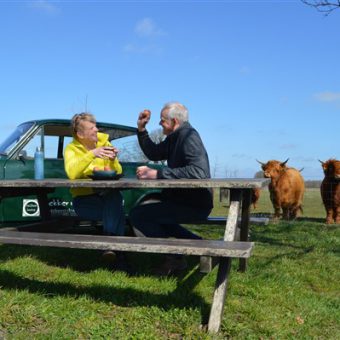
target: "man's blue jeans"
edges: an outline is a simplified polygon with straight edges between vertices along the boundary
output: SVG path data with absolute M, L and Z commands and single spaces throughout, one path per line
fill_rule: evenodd
M 94 221 L 98 220 L 103 221 L 104 234 L 113 235 L 120 236 L 124 235 L 125 216 L 123 206 L 123 201 L 121 193 L 117 190 L 109 190 L 102 193 L 84 196 L 78 196 L 73 199 L 73 206 L 77 215 L 81 218 Z
M 201 220 L 206 218 L 210 213 L 211 209 L 208 209 L 185 206 L 169 201 L 159 201 L 161 202 L 148 203 L 137 206 L 130 211 L 130 221 L 136 232 L 138 237 L 140 233 L 146 237 L 165 238 L 171 237 L 185 239 L 199 239 L 202 238 L 181 226 L 179 223 L 189 223 L 195 220 Z

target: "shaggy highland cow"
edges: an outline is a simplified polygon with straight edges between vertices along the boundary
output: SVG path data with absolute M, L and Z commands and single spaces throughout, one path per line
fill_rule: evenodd
M 324 162 L 320 161 L 322 166 L 323 170 L 325 176 L 321 184 L 321 195 L 326 211 L 326 223 L 329 224 L 334 223 L 340 224 L 340 161 L 335 159 L 330 159 Z
M 271 181 L 269 185 L 270 198 L 274 208 L 274 218 L 279 219 L 282 208 L 282 218 L 288 220 L 297 218 L 299 212 L 302 212 L 302 204 L 305 186 L 304 185 L 304 181 L 299 170 L 285 166 L 288 160 L 288 158 L 284 163 L 276 160 L 271 160 L 266 163 L 259 162 L 263 171 L 265 179 L 270 177 Z

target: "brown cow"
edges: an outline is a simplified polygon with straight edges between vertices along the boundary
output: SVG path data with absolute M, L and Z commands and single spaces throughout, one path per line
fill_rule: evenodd
M 274 209 L 274 218 L 279 218 L 281 210 L 282 208 L 282 218 L 288 220 L 296 218 L 299 212 L 302 212 L 302 203 L 305 189 L 303 177 L 301 176 L 300 171 L 286 166 L 288 159 L 284 163 L 276 160 L 271 160 L 266 163 L 259 162 L 264 173 L 264 177 L 272 179 L 269 185 L 270 196 Z
M 259 200 L 261 192 L 261 189 L 257 188 L 253 188 L 252 190 L 251 197 L 251 204 L 252 204 L 254 209 L 256 209 L 258 200 Z M 264 178 L 263 171 L 259 171 L 255 173 L 254 178 Z
M 329 224 L 334 222 L 338 224 L 340 223 L 340 161 L 335 159 L 330 159 L 325 162 L 320 161 L 322 166 L 323 170 L 325 176 L 321 184 L 321 195 L 326 211 L 326 223 Z
M 254 209 L 256 209 L 258 200 L 259 200 L 260 195 L 260 191 L 261 192 L 259 188 L 254 188 L 253 190 L 252 188 L 251 203 L 252 204 Z

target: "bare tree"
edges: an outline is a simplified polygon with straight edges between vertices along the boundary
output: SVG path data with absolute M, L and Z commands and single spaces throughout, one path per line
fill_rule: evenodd
M 120 156 L 121 154 L 120 160 L 123 161 L 131 161 L 146 162 L 150 160 L 146 157 L 146 156 L 141 149 L 137 140 L 135 140 L 127 143 L 123 146 L 120 147 Z M 157 144 L 163 141 L 165 137 L 165 136 L 162 131 L 162 129 L 157 129 L 149 133 L 150 139 Z M 160 163 L 164 163 L 163 161 Z
M 307 5 L 317 9 L 317 11 L 321 12 L 326 16 L 327 16 L 335 10 L 339 8 L 340 8 L 340 0 L 334 0 L 330 1 L 326 0 L 301 0 L 303 3 Z
M 254 176 L 254 178 L 264 178 L 264 174 L 262 170 L 258 171 L 257 171 Z
M 225 177 L 228 178 L 237 178 L 238 176 L 238 170 L 234 169 L 235 170 L 229 170 L 226 166 L 225 171 Z
M 212 176 L 213 178 L 217 178 L 220 167 L 220 165 L 219 160 L 217 155 L 215 158 L 215 160 L 214 164 L 211 170 Z
M 149 134 L 152 141 L 158 144 L 158 143 L 162 142 L 165 138 L 165 134 L 164 136 L 163 132 L 161 128 L 154 130 Z

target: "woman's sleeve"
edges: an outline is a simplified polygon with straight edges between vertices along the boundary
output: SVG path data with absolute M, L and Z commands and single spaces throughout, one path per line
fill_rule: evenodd
M 65 171 L 69 179 L 75 179 L 84 178 L 84 171 L 94 159 L 95 157 L 92 151 L 89 151 L 84 153 L 80 153 L 69 145 L 65 148 L 64 159 L 64 163 Z

